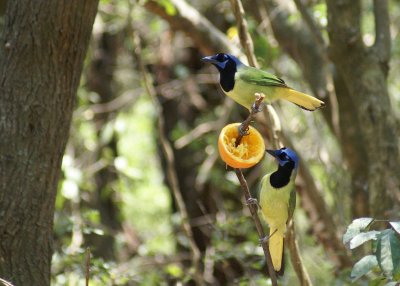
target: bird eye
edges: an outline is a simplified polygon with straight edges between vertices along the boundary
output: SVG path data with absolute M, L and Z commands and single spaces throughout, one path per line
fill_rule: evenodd
M 219 53 L 221 54 L 218 54 L 216 59 L 218 59 L 216 60 L 220 62 L 224 61 L 225 55 L 223 53 Z
M 285 160 L 287 157 L 287 155 L 283 153 L 282 153 L 279 155 L 278 156 L 280 160 Z

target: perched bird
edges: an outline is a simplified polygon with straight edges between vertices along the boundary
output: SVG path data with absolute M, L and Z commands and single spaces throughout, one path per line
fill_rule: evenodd
M 261 181 L 260 198 L 259 196 L 261 210 L 265 219 L 269 226 L 270 230 L 269 236 L 265 238 L 269 240 L 269 249 L 274 269 L 279 275 L 283 275 L 284 270 L 283 259 L 283 254 L 284 236 L 288 222 L 292 217 L 296 203 L 296 195 L 294 186 L 299 160 L 297 155 L 292 149 L 284 148 L 277 150 L 267 150 L 268 153 L 275 157 L 278 163 L 278 168 L 275 172 L 265 175 Z
M 270 102 L 279 99 L 285 99 L 293 103 L 306 110 L 313 111 L 325 105 L 324 102 L 316 98 L 297 91 L 287 86 L 283 80 L 267 72 L 251 67 L 247 66 L 234 56 L 229 54 L 220 53 L 215 55 L 202 58 L 202 61 L 211 63 L 217 68 L 220 74 L 220 84 L 225 94 L 230 97 L 235 101 L 250 110 L 255 100 L 255 93 L 262 93 L 266 96 L 266 100 Z

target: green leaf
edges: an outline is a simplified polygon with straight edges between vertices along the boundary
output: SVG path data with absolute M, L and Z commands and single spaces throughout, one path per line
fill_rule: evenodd
M 166 12 L 169 16 L 173 16 L 177 14 L 177 11 L 175 7 L 171 2 L 172 1 L 166 0 L 158 0 L 157 2 L 162 6 L 163 6 Z
M 381 232 L 377 231 L 368 231 L 370 232 L 366 232 L 360 233 L 356 235 L 351 239 L 350 244 L 350 249 L 353 249 L 372 239 L 375 240 L 377 239 L 377 235 Z
M 400 222 L 389 222 L 392 227 L 396 232 L 400 234 Z
M 181 267 L 176 264 L 170 264 L 166 266 L 166 272 L 172 276 L 178 278 L 183 276 L 184 274 L 184 273 Z
M 362 276 L 366 274 L 370 271 L 375 267 L 378 266 L 378 262 L 376 256 L 374 255 L 367 255 L 359 260 L 353 267 L 352 271 L 350 276 L 353 282 L 360 278 Z
M 400 270 L 400 242 L 396 235 L 395 231 L 391 229 L 387 229 L 383 231 L 378 236 L 378 241 L 377 245 L 376 254 L 379 264 L 385 276 L 391 279 L 395 276 L 397 277 L 398 273 Z
M 380 278 L 376 278 L 372 280 L 369 280 L 368 282 L 368 286 L 384 286 L 385 283 L 386 285 L 387 279 L 383 277 L 378 277 Z
M 352 238 L 354 237 L 369 226 L 373 220 L 373 218 L 361 218 L 353 220 L 353 221 L 348 227 L 343 237 L 343 243 L 347 245 L 348 245 Z
M 398 282 L 393 281 L 391 282 L 390 282 L 384 285 L 385 286 L 394 286 L 399 285 Z

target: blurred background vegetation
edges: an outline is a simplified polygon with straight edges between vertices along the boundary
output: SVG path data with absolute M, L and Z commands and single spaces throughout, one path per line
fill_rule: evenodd
M 91 285 L 183 285 L 195 283 L 199 270 L 205 283 L 211 285 L 269 285 L 262 250 L 258 245 L 258 237 L 233 170 L 225 166 L 218 156 L 216 144 L 219 131 L 226 123 L 243 121 L 247 114 L 246 110 L 226 99 L 219 87 L 216 71 L 200 61 L 201 56 L 239 50 L 238 32 L 229 1 L 205 0 L 201 1 L 165 0 L 131 1 L 101 0 L 82 76 L 68 144 L 63 160 L 55 213 L 55 250 L 52 263 L 52 285 L 85 285 L 85 249 L 89 246 L 92 254 Z M 357 109 L 346 108 L 346 102 L 337 98 L 339 85 L 333 83 L 334 67 L 322 50 L 328 41 L 327 3 L 318 0 L 296 1 L 244 1 L 249 30 L 254 42 L 254 52 L 262 68 L 280 76 L 291 86 L 319 97 L 327 103 L 327 108 L 312 113 L 304 111 L 287 102 L 274 103 L 282 124 L 282 132 L 301 155 L 304 165 L 297 184 L 298 202 L 294 217 L 299 245 L 306 269 L 315 285 L 349 285 L 351 268 L 356 259 L 369 252 L 368 248 L 352 254 L 340 243 L 347 226 L 357 217 L 398 218 L 398 201 L 385 213 L 372 211 L 368 196 L 367 175 L 356 171 L 372 162 L 365 157 L 352 164 L 351 151 L 362 149 L 368 153 L 368 144 L 361 140 L 358 127 L 350 113 L 357 114 Z M 400 6 L 397 1 L 390 1 L 389 6 L 392 46 L 389 75 L 387 81 L 391 109 L 388 113 L 395 123 L 393 132 L 399 136 L 400 84 L 397 77 L 400 72 Z M 361 1 L 361 21 L 362 40 L 367 48 L 375 42 L 375 27 L 372 1 Z M 181 226 L 185 219 L 173 188 L 182 195 L 195 245 L 201 254 L 201 266 L 194 270 L 191 240 Z M 260 177 L 275 167 L 266 157 L 261 164 L 245 172 L 251 191 L 256 194 Z M 281 279 L 282 285 L 299 285 L 287 253 L 285 276 Z M 310 16 L 322 39 L 321 46 L 310 31 L 301 8 Z M 354 282 L 354 285 L 365 285 L 380 274 L 372 273 Z M 266 126 L 261 119 L 253 124 L 266 135 Z M 144 74 L 151 86 L 150 94 L 143 82 Z M 172 153 L 165 155 L 165 144 L 171 147 Z

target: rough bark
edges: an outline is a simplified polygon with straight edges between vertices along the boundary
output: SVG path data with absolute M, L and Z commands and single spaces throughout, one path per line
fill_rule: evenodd
M 351 176 L 351 213 L 353 218 L 356 218 L 369 216 L 370 211 L 368 202 L 369 200 L 367 187 L 368 175 L 367 152 L 365 146 L 364 139 L 361 133 L 361 124 L 355 111 L 356 107 L 350 97 L 342 76 L 335 72 L 333 76 L 335 89 L 340 109 L 340 113 L 339 120 L 341 133 L 339 138 L 343 156 Z
M 369 194 L 369 204 L 372 217 L 381 218 L 392 216 L 390 212 L 394 206 L 398 207 L 399 202 L 395 200 L 395 194 L 399 191 L 400 183 L 398 175 L 400 171 L 400 161 L 398 147 L 399 142 L 396 133 L 396 122 L 392 112 L 387 89 L 386 80 L 390 46 L 387 7 L 387 1 L 374 1 L 376 30 L 376 40 L 375 45 L 369 48 L 364 45 L 360 28 L 361 10 L 360 1 L 347 0 L 341 1 L 328 0 L 328 31 L 330 39 L 330 56 L 342 78 L 353 104 L 356 108 L 354 110 L 360 123 L 360 132 L 364 140 L 366 151 L 365 165 L 368 169 L 368 179 L 365 183 Z
M 10 280 L 15 285 L 49 285 L 52 250 L 52 241 L 54 205 L 62 157 L 67 140 L 75 98 L 83 62 L 90 37 L 97 6 L 97 0 L 83 0 L 59 1 L 39 0 L 34 2 L 24 1 L 8 1 L 2 35 L 3 40 L 0 50 L 0 171 L 0 277 Z

